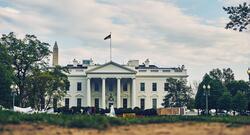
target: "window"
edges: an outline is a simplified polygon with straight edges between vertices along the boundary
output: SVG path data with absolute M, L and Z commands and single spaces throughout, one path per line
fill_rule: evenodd
M 128 91 L 127 83 L 124 83 L 123 86 L 123 91 Z
M 123 101 L 123 108 L 127 108 L 127 98 L 124 98 Z
M 145 91 L 145 83 L 140 83 L 140 89 L 141 91 Z
M 81 82 L 77 82 L 77 91 L 81 91 L 82 89 L 82 83 Z
M 81 107 L 81 98 L 77 98 L 77 107 Z
M 169 83 L 164 83 L 164 90 L 167 91 L 168 91 L 169 87 Z
M 140 105 L 141 109 L 143 109 L 144 111 L 145 107 L 145 99 L 143 98 L 141 99 L 140 100 Z
M 84 60 L 82 61 L 83 65 L 90 65 L 91 60 Z
M 69 108 L 69 98 L 65 98 L 65 107 L 68 108 Z
M 146 72 L 148 70 L 139 70 L 139 72 Z
M 170 70 L 162 70 L 162 72 L 170 72 Z
M 94 101 L 95 105 L 95 108 L 99 108 L 99 98 L 95 98 L 95 103 Z
M 94 86 L 95 91 L 99 91 L 99 86 L 97 82 L 96 83 L 95 81 Z
M 66 85 L 66 91 L 69 91 L 70 89 L 70 82 L 67 82 Z
M 157 91 L 157 83 L 152 83 L 152 91 Z
M 151 72 L 158 72 L 160 70 L 151 70 Z
M 152 108 L 157 109 L 157 99 L 152 99 Z
M 111 82 L 109 85 L 109 91 L 113 91 L 113 84 Z
M 57 107 L 57 99 L 55 98 L 53 98 L 53 108 L 56 109 Z

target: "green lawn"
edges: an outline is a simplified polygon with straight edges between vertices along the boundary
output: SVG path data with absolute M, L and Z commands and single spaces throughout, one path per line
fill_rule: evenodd
M 53 114 L 24 114 L 8 111 L 0 111 L 0 124 L 4 125 L 5 124 L 14 124 L 25 123 L 43 123 L 62 126 L 65 127 L 89 128 L 92 128 L 103 129 L 110 126 L 124 125 L 133 124 L 137 124 L 160 123 L 164 123 L 185 122 L 219 122 L 233 124 L 250 125 L 250 116 L 156 116 L 140 118 L 112 118 L 104 116 L 98 115 L 93 116 L 85 115 L 75 115 Z

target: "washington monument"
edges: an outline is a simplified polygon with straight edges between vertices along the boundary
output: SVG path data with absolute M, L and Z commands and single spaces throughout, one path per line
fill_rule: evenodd
M 54 66 L 58 65 L 58 46 L 56 41 L 53 47 L 53 57 L 52 66 Z

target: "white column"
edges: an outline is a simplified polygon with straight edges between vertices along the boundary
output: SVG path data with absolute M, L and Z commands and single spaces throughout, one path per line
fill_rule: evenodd
M 121 80 L 120 82 L 121 78 L 117 78 L 117 108 L 120 108 L 120 104 L 121 102 L 120 98 L 121 88 L 120 89 L 121 84 L 121 82 L 120 84 Z
M 90 107 L 91 105 L 91 86 L 90 82 L 91 78 L 87 78 L 87 106 Z
M 132 78 L 132 108 L 136 107 L 136 87 L 135 84 L 136 86 L 135 79 L 136 78 Z
M 106 102 L 105 104 L 106 99 L 105 92 L 105 78 L 102 78 L 102 108 L 105 109 L 106 107 Z

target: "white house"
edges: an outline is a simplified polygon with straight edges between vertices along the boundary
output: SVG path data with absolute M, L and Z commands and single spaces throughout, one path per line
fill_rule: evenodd
M 70 86 L 67 90 L 67 94 L 61 103 L 62 105 L 70 107 L 75 106 L 81 106 L 85 107 L 89 106 L 93 106 L 101 108 L 107 108 L 113 105 L 117 108 L 130 108 L 139 107 L 145 109 L 154 108 L 158 108 L 162 107 L 163 99 L 167 92 L 168 84 L 166 80 L 170 77 L 180 79 L 186 79 L 188 76 L 187 71 L 184 66 L 180 67 L 168 68 L 158 67 L 155 65 L 150 65 L 149 60 L 147 60 L 140 66 L 138 60 L 130 60 L 126 65 L 122 65 L 111 61 L 102 65 L 94 64 L 92 60 L 83 60 L 80 65 L 75 59 L 72 64 L 67 65 L 68 69 L 69 67 L 70 74 L 68 74 L 68 78 L 70 82 Z

